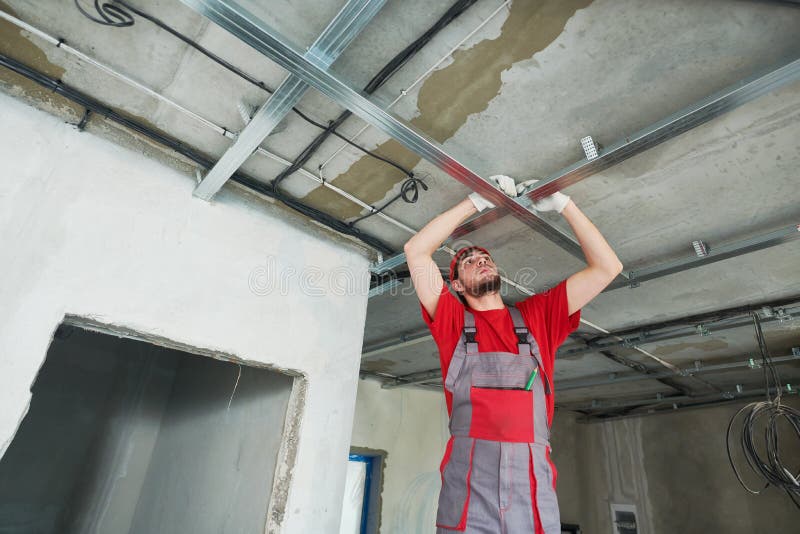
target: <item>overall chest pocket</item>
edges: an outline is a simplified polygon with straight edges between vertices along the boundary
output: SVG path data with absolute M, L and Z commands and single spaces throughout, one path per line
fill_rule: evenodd
M 473 371 L 470 392 L 470 402 L 472 409 L 472 418 L 470 428 L 470 436 L 479 439 L 498 441 L 530 443 L 534 441 L 534 393 L 524 389 L 531 373 L 536 367 L 529 368 L 524 365 L 512 370 L 493 372 L 483 372 L 477 369 Z

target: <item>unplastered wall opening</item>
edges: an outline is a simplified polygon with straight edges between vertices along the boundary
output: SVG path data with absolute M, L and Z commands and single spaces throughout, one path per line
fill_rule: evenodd
M 25 533 L 249 533 L 264 532 L 294 377 L 272 370 L 220 360 L 140 341 L 99 333 L 64 324 L 59 327 L 32 388 L 30 408 L 0 462 L 0 533 Z

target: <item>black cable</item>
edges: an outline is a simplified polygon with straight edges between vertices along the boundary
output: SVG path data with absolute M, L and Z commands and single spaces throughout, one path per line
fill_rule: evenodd
M 372 79 L 364 88 L 364 92 L 371 94 L 380 87 L 394 74 L 401 68 L 418 52 L 433 39 L 433 37 L 474 4 L 478 0 L 458 0 L 430 27 L 417 39 L 390 60 Z
M 94 0 L 94 5 L 95 9 L 101 18 L 96 18 L 82 8 L 78 0 L 74 0 L 75 6 L 84 16 L 97 23 L 103 25 L 115 27 L 125 27 L 134 25 L 134 21 L 130 14 L 112 4 L 106 3 L 100 4 L 100 0 Z
M 365 148 L 335 131 L 352 114 L 348 109 L 326 126 L 312 119 L 296 108 L 292 108 L 301 118 L 323 130 L 292 164 L 275 178 L 270 187 L 272 195 L 280 194 L 284 202 L 298 203 L 305 209 L 310 208 L 280 193 L 280 183 L 303 166 L 328 136 L 333 135 L 370 156 L 394 167 L 410 177 L 401 186 L 401 191 L 379 208 L 372 208 L 370 212 L 346 225 L 352 228 L 357 223 L 381 212 L 393 203 L 401 198 L 408 203 L 415 203 L 418 199 L 420 186 L 424 190 L 428 190 L 428 186 L 408 169 L 391 160 Z M 430 27 L 421 36 L 392 58 L 370 81 L 364 88 L 365 93 L 370 94 L 380 87 L 401 68 L 440 31 L 478 0 L 458 0 Z M 151 22 L 197 50 L 209 58 L 238 76 L 271 94 L 274 93 L 265 84 L 244 72 L 155 17 L 132 6 L 123 0 L 112 0 L 131 12 Z M 134 25 L 133 17 L 121 8 L 108 2 L 101 4 L 99 0 L 94 0 L 94 7 L 102 19 L 95 18 L 81 7 L 78 0 L 73 0 L 77 8 L 85 17 L 99 24 L 117 27 Z M 339 220 L 336 224 L 344 224 Z
M 367 149 L 335 131 L 330 130 L 330 133 L 335 136 L 368 155 L 391 166 L 408 175 L 413 177 L 413 173 L 404 167 L 388 158 L 387 158 Z M 327 127 L 308 117 L 301 112 L 295 109 L 296 113 L 310 123 L 326 131 L 331 129 L 332 120 Z
M 241 78 L 271 94 L 274 93 L 265 83 L 253 77 L 204 47 L 173 28 L 159 19 L 148 14 L 132 6 L 123 0 L 113 0 L 135 14 L 149 21 L 195 49 L 210 59 Z
M 758 494 L 771 486 L 784 490 L 796 507 L 800 510 L 800 470 L 795 475 L 783 462 L 780 455 L 778 423 L 785 421 L 794 430 L 795 438 L 800 442 L 800 412 L 781 403 L 783 388 L 777 371 L 768 350 L 758 314 L 752 313 L 757 343 L 760 349 L 766 400 L 748 404 L 739 410 L 730 420 L 726 435 L 726 446 L 729 462 L 737 479 L 744 489 L 752 494 Z M 753 489 L 746 484 L 733 459 L 731 448 L 731 437 L 735 424 L 741 415 L 741 425 L 739 443 L 749 468 L 765 482 L 761 489 Z M 763 429 L 763 440 L 761 448 L 756 445 L 761 441 L 756 438 L 757 430 Z M 775 397 L 771 396 L 774 389 Z
M 83 116 L 79 122 L 76 126 L 76 128 L 80 131 L 84 131 L 85 128 L 88 123 L 91 114 L 91 110 L 87 109 L 86 109 Z
M 0 65 L 5 67 L 78 104 L 84 108 L 135 131 L 184 156 L 207 170 L 214 165 L 212 160 L 189 146 L 124 116 L 89 96 L 27 66 L 5 55 L 0 52 Z M 340 233 L 352 236 L 381 252 L 388 255 L 396 254 L 395 250 L 382 241 L 351 226 L 315 208 L 306 205 L 291 197 L 276 190 L 270 185 L 237 171 L 230 179 L 252 190 L 279 201 L 293 209 Z
M 404 65 L 440 31 L 464 12 L 478 0 L 458 0 L 420 37 L 391 59 L 368 83 L 362 91 L 367 94 L 371 94 L 380 87 L 396 72 Z M 335 130 L 353 113 L 346 110 L 331 122 L 329 128 L 317 136 L 301 153 L 288 168 L 284 169 L 272 182 L 276 189 L 281 182 L 301 168 L 317 150 L 330 134 L 335 134 Z
M 210 59 L 236 75 L 270 94 L 274 92 L 262 81 L 258 80 L 173 28 L 159 19 L 132 6 L 123 0 L 111 0 L 131 12 L 149 21 L 195 49 Z M 102 18 L 98 19 L 92 16 L 81 7 L 78 0 L 74 0 L 75 5 L 82 14 L 91 20 L 102 25 L 117 27 L 134 26 L 134 20 L 131 15 L 119 7 L 107 2 L 100 5 L 100 0 L 94 0 L 94 7 Z M 354 142 L 335 131 L 329 132 L 366 154 L 390 165 L 409 175 L 410 171 L 393 161 L 377 154 Z M 328 131 L 329 127 L 311 118 L 293 106 L 292 111 L 309 123 L 323 130 Z M 122 22 L 116 22 L 110 17 L 115 17 Z
M 399 193 L 379 208 L 374 208 L 367 214 L 356 219 L 348 224 L 352 226 L 361 221 L 381 212 L 393 203 L 401 198 L 407 203 L 416 203 L 419 196 L 419 186 L 424 190 L 428 190 L 428 186 L 421 179 L 411 175 L 401 186 Z

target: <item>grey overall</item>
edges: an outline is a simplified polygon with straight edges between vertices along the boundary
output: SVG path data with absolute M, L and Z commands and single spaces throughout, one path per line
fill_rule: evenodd
M 451 436 L 443 462 L 442 483 L 437 516 L 437 534 L 445 534 L 457 531 L 492 534 L 536 533 L 534 514 L 538 515 L 542 528 L 539 533 L 560 534 L 560 518 L 555 489 L 555 473 L 550 461 L 549 433 L 545 397 L 552 391 L 541 363 L 538 345 L 526 327 L 519 311 L 511 306 L 510 311 L 518 341 L 518 354 L 503 352 L 478 352 L 473 314 L 465 310 L 464 329 L 461 339 L 454 352 L 445 380 L 445 387 L 453 396 L 450 430 Z M 538 366 L 538 371 L 530 391 L 525 391 L 525 385 Z

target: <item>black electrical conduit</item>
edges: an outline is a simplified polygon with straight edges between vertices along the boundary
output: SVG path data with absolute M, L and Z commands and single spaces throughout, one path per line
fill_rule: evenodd
M 94 7 L 99 18 L 86 11 L 80 4 L 79 0 L 74 0 L 75 6 L 85 17 L 94 22 L 105 26 L 116 27 L 131 27 L 136 23 L 131 12 L 147 20 L 182 41 L 224 68 L 253 85 L 270 94 L 275 92 L 263 82 L 255 78 L 178 31 L 159 19 L 147 13 L 132 6 L 123 0 L 112 0 L 113 3 L 94 0 Z M 412 174 L 408 170 L 391 160 L 375 153 L 335 132 L 334 135 L 368 155 L 388 164 L 407 174 Z M 327 126 L 314 120 L 293 106 L 292 111 L 309 123 L 321 129 L 326 130 Z
M 414 203 L 418 201 L 420 187 L 424 190 L 429 189 L 424 181 L 407 169 L 388 158 L 371 151 L 335 131 L 352 114 L 348 109 L 326 126 L 310 118 L 296 108 L 292 108 L 295 113 L 308 122 L 324 130 L 292 163 L 289 167 L 278 175 L 272 182 L 272 190 L 277 193 L 281 190 L 277 186 L 286 178 L 301 168 L 329 136 L 333 135 L 370 156 L 388 164 L 407 175 L 408 179 L 404 181 L 398 193 L 378 208 L 372 208 L 370 212 L 348 223 L 341 223 L 351 227 L 363 220 L 379 213 L 401 198 L 408 203 Z M 99 24 L 114 27 L 126 27 L 133 26 L 135 22 L 131 12 L 149 21 L 194 48 L 207 57 L 243 79 L 271 94 L 274 92 L 262 82 L 256 79 L 179 32 L 159 19 L 130 5 L 123 0 L 115 0 L 111 3 L 94 0 L 93 4 L 99 19 L 82 8 L 78 0 L 74 0 L 76 8 L 87 18 Z M 478 0 L 458 0 L 421 36 L 393 58 L 375 75 L 363 90 L 369 95 L 376 90 L 401 68 L 439 32 L 468 8 Z
M 363 93 L 372 94 L 400 69 L 440 31 L 474 4 L 478 0 L 458 0 L 421 36 L 394 57 L 377 73 L 363 89 Z M 272 182 L 277 191 L 280 183 L 301 168 L 312 156 L 330 135 L 336 135 L 336 129 L 348 118 L 352 115 L 352 111 L 346 110 L 330 123 L 328 127 L 311 142 L 292 163 L 292 165 L 283 170 Z M 380 211 L 396 200 L 402 195 L 402 190 L 400 194 L 391 199 L 381 208 L 368 216 Z
M 215 162 L 198 151 L 182 142 L 158 132 L 122 115 L 91 97 L 57 80 L 39 72 L 5 55 L 0 53 L 0 65 L 72 101 L 86 109 L 139 133 L 193 161 L 205 169 L 211 168 Z M 270 184 L 265 184 L 237 170 L 230 179 L 253 191 L 277 200 L 298 212 L 340 233 L 354 237 L 380 252 L 389 255 L 397 253 L 394 249 L 384 242 L 297 200 L 277 190 Z

